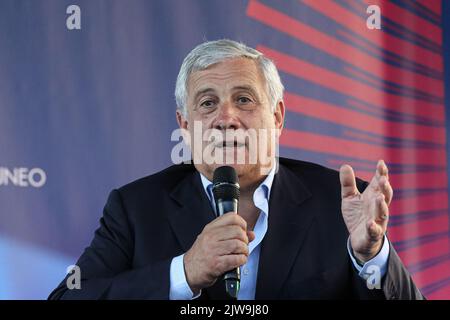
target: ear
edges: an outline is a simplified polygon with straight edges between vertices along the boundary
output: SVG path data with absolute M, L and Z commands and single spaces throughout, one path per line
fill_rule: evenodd
M 186 145 L 190 147 L 191 143 L 190 136 L 188 129 L 189 128 L 188 121 L 184 116 L 181 111 L 182 110 L 177 109 L 176 112 L 176 116 L 179 127 L 181 129 L 181 133 L 184 141 Z
M 274 114 L 275 122 L 275 126 L 278 130 L 279 128 L 280 135 L 284 126 L 285 112 L 285 107 L 284 102 L 285 101 L 281 100 L 279 101 L 278 101 Z
M 182 110 L 177 109 L 176 112 L 176 114 L 177 122 L 180 128 L 183 129 L 188 130 L 188 121 L 184 116 L 181 111 Z

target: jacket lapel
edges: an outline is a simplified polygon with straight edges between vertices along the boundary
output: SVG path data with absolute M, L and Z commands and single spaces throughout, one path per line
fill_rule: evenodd
M 202 231 L 205 225 L 212 221 L 216 216 L 203 188 L 199 174 L 193 166 L 193 171 L 188 174 L 173 190 L 170 195 L 173 200 L 178 204 L 171 210 L 169 210 L 168 215 L 169 221 L 180 244 L 184 252 L 190 249 L 196 238 Z
M 203 230 L 204 226 L 216 218 L 213 208 L 204 190 L 199 173 L 195 169 L 190 173 L 175 187 L 170 195 L 173 200 L 178 204 L 168 213 L 169 221 L 180 244 L 184 252 L 188 251 L 195 241 L 197 237 Z M 202 298 L 218 300 L 225 300 L 230 299 L 226 293 L 222 279 L 218 279 L 213 286 L 204 290 L 202 294 Z
M 270 299 L 277 298 L 283 285 L 287 278 L 293 264 L 311 225 L 314 217 L 314 212 L 310 210 L 303 210 L 308 199 L 312 196 L 300 178 L 280 163 L 279 171 L 275 176 L 271 192 L 269 203 L 269 208 L 268 229 L 263 241 L 260 254 L 256 292 L 256 299 Z

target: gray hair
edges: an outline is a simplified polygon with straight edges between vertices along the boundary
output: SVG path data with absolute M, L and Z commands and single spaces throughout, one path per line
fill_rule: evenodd
M 185 58 L 182 64 L 176 81 L 175 96 L 178 110 L 185 116 L 187 116 L 187 91 L 188 79 L 191 74 L 196 71 L 203 70 L 214 64 L 221 62 L 228 59 L 239 58 L 244 57 L 255 61 L 262 72 L 266 82 L 267 92 L 273 112 L 275 111 L 276 105 L 283 97 L 284 86 L 281 82 L 278 72 L 274 63 L 260 52 L 241 43 L 226 39 L 211 41 L 202 43 L 193 49 Z

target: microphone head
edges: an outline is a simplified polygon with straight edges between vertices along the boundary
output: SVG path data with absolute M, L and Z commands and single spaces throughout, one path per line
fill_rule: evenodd
M 220 199 L 225 200 L 239 199 L 239 190 L 238 177 L 236 172 L 234 168 L 230 166 L 223 166 L 218 168 L 214 171 L 213 180 L 213 193 L 216 200 Z
M 230 166 L 222 166 L 217 168 L 214 172 L 213 177 L 213 182 L 214 184 L 224 182 L 235 184 L 239 181 L 238 180 L 237 174 L 234 168 Z

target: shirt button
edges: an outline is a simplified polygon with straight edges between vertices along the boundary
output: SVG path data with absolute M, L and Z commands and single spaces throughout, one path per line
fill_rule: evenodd
M 243 275 L 248 275 L 249 273 L 249 272 L 248 268 L 245 268 L 243 273 L 245 274 Z

